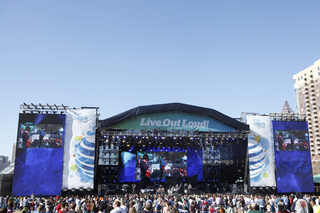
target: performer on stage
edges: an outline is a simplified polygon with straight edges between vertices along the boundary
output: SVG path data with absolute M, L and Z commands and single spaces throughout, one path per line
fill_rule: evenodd
M 148 186 L 150 185 L 150 178 L 151 170 L 150 172 L 148 162 L 149 158 L 147 154 L 145 154 L 143 155 L 143 159 L 140 163 L 141 177 L 142 188 L 144 188 L 144 189 Z
M 160 180 L 162 180 L 165 166 L 166 166 L 166 157 L 164 154 L 161 159 L 160 157 Z
M 43 126 L 40 131 L 40 137 L 39 144 L 39 148 L 41 148 L 42 147 L 43 139 L 45 135 L 45 129 Z
M 30 148 L 31 142 L 30 135 L 29 137 L 30 128 L 28 125 L 25 129 L 25 131 L 24 131 L 22 136 L 23 138 L 23 144 L 22 142 L 23 148 Z

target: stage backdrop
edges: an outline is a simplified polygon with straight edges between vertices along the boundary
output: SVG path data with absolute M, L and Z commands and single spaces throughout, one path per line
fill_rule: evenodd
M 45 114 L 20 114 L 16 149 L 16 156 L 12 192 L 13 196 L 21 196 L 34 194 L 35 195 L 61 195 L 63 162 L 63 149 L 64 133 L 65 115 Z
M 74 189 L 85 188 L 93 188 L 94 163 L 95 147 L 95 141 L 96 119 L 97 119 L 96 110 L 67 110 L 66 121 L 65 145 L 64 154 L 63 177 L 62 188 Z
M 307 122 L 287 121 L 273 121 L 273 127 L 275 146 L 275 160 L 277 179 L 277 189 L 278 193 L 290 193 L 298 191 L 303 192 L 314 192 L 313 176 L 312 169 L 310 151 L 308 132 L 308 126 Z
M 272 187 L 276 186 L 275 175 L 273 148 L 272 132 L 271 127 L 271 121 L 269 116 L 247 116 L 247 122 L 250 126 L 250 132 L 248 138 L 249 167 L 250 171 L 250 187 L 263 187 L 267 186 Z

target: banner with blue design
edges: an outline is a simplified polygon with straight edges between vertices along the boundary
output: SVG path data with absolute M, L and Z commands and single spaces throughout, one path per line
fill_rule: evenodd
M 249 167 L 250 173 L 250 187 L 272 187 L 276 186 L 275 176 L 274 159 L 273 145 L 271 125 L 271 120 L 269 116 L 247 116 L 247 122 L 250 126 L 250 132 L 248 138 Z
M 72 189 L 73 188 L 77 189 L 82 188 L 93 188 L 94 166 L 95 145 L 95 141 L 96 119 L 97 119 L 96 110 L 67 110 L 66 119 L 65 143 L 64 150 L 64 156 L 63 179 L 62 188 Z

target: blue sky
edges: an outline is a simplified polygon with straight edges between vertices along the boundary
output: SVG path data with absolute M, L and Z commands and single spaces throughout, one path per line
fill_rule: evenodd
M 75 1 L 55 0 L 7 1 L 0 1 L 0 94 L 1 100 L 0 109 L 2 137 L 0 155 L 11 156 L 12 144 L 16 141 L 19 107 L 21 103 L 61 104 L 78 108 L 82 106 L 98 106 L 101 120 L 138 106 L 165 103 L 178 102 L 215 109 L 231 117 L 239 117 L 242 112 L 257 112 L 263 114 L 281 111 L 285 98 L 296 112 L 292 76 L 311 65 L 320 58 L 320 20 L 319 15 L 320 1 L 230 0 L 203 0 L 199 1 L 179 0 L 116 0 Z

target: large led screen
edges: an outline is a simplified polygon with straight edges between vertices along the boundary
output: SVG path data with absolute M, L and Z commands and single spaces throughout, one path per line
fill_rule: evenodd
M 314 192 L 314 188 L 313 181 L 311 160 L 309 144 L 308 130 L 308 126 L 307 122 L 285 121 L 273 121 L 273 127 L 275 146 L 275 157 L 276 173 L 277 189 L 278 193 L 289 193 L 298 191 L 305 192 Z
M 139 163 L 142 159 L 144 154 L 147 154 L 149 157 L 149 164 L 151 172 L 150 179 L 151 177 L 151 181 L 159 181 L 164 182 L 166 177 L 179 177 L 183 178 L 187 176 L 190 177 L 197 176 L 198 181 L 203 181 L 203 157 L 201 149 L 195 150 L 189 149 L 176 151 L 168 149 L 165 151 L 153 149 L 147 149 L 144 151 L 133 152 L 127 151 L 121 152 L 121 159 L 119 173 L 119 182 L 140 182 L 141 179 L 140 174 L 140 167 Z
M 13 184 L 13 195 L 17 196 L 34 194 L 37 195 L 46 195 L 61 194 L 62 182 L 63 156 L 64 131 L 65 119 L 65 115 L 47 114 L 20 114 L 19 119 L 16 154 L 14 179 Z
M 187 176 L 187 152 L 137 152 L 137 159 L 135 176 L 136 180 L 141 180 L 141 176 L 140 163 L 143 159 L 143 155 L 148 155 L 149 159 L 147 162 L 149 167 L 150 173 L 150 180 L 165 180 L 165 176 L 178 178 L 182 176 L 182 178 Z

